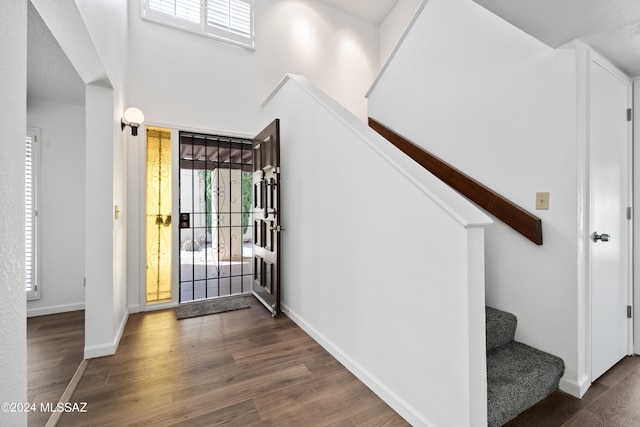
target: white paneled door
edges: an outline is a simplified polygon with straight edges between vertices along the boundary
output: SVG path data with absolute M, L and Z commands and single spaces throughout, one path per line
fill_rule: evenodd
M 629 332 L 631 323 L 627 316 L 627 306 L 631 304 L 630 258 L 631 246 L 631 222 L 628 218 L 631 201 L 630 166 L 631 152 L 630 137 L 631 127 L 626 112 L 630 105 L 630 81 L 611 67 L 593 59 L 590 66 L 590 113 L 589 120 L 591 211 L 590 230 L 591 260 L 591 381 L 595 380 L 629 353 Z

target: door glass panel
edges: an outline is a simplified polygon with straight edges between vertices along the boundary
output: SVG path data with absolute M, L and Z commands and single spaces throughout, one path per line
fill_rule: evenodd
M 167 129 L 154 128 L 148 127 L 147 132 L 146 194 L 146 303 L 153 303 L 172 300 L 171 285 L 171 211 L 172 207 L 171 184 L 171 132 Z

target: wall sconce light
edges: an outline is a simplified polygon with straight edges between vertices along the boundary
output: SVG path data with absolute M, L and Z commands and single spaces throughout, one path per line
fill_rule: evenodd
M 126 126 L 131 126 L 131 136 L 137 136 L 138 127 L 144 122 L 144 114 L 137 108 L 132 107 L 126 109 L 123 114 L 121 121 L 121 128 L 123 131 Z

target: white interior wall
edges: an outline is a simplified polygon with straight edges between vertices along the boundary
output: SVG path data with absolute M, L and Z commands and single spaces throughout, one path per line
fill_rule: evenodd
M 27 302 L 27 312 L 29 316 L 84 309 L 85 236 L 84 232 L 85 212 L 85 106 L 30 100 L 27 110 L 27 126 L 40 128 L 39 202 L 38 216 L 40 229 L 40 271 L 39 282 L 41 299 Z
M 144 139 L 144 127 L 138 131 L 138 136 L 133 136 L 128 133 L 126 146 L 127 154 L 127 198 L 126 202 L 127 210 L 127 238 L 126 242 L 127 260 L 127 306 L 129 312 L 140 312 L 140 301 L 145 298 L 140 285 L 146 272 L 146 264 L 143 251 L 146 247 L 144 239 L 145 227 L 145 197 L 141 190 L 145 184 L 145 170 L 142 166 L 146 157 Z
M 369 114 L 542 219 L 544 244 L 538 247 L 498 221 L 486 231 L 486 273 L 487 305 L 514 313 L 519 319 L 516 339 L 561 357 L 567 368 L 561 387 L 574 392 L 584 373 L 584 366 L 578 362 L 585 350 L 578 331 L 582 327 L 578 303 L 584 296 L 578 281 L 578 245 L 576 113 L 576 54 L 572 48 L 553 50 L 469 0 L 429 0 L 412 30 L 370 96 Z M 550 191 L 550 210 L 535 211 L 535 192 Z
M 2 303 L 0 314 L 0 385 L 0 402 L 27 403 L 26 300 L 25 290 L 24 195 L 24 179 L 26 118 L 27 34 L 27 3 L 22 1 L 4 3 L 0 10 L 0 55 L 3 65 L 0 69 L 0 92 L 2 99 L 0 106 L 0 166 L 0 233 L 4 242 L 0 245 L 0 292 Z M 15 426 L 27 426 L 27 412 L 0 412 L 0 425 Z
M 104 159 L 109 159 L 111 170 L 109 177 L 111 181 L 109 190 L 103 194 L 105 210 L 109 199 L 109 207 L 108 211 L 111 227 L 112 252 L 111 257 L 106 259 L 110 264 L 112 272 L 112 283 L 110 289 L 113 296 L 111 310 L 108 316 L 114 335 L 110 345 L 115 344 L 114 351 L 124 328 L 128 315 L 127 292 L 127 223 L 129 212 L 126 204 L 127 180 L 127 136 L 120 128 L 120 121 L 123 111 L 128 107 L 127 100 L 129 26 L 128 25 L 128 0 L 75 0 L 97 55 L 113 90 L 109 101 L 104 98 L 103 102 L 110 102 L 109 121 L 111 125 L 109 134 L 111 151 L 108 155 L 104 152 Z M 114 212 L 117 205 L 120 213 L 116 219 Z M 103 321 L 107 322 L 107 315 L 105 311 Z
M 245 134 L 257 134 L 261 123 L 260 106 L 268 94 L 288 71 L 303 74 L 365 121 L 367 116 L 365 94 L 378 69 L 377 27 L 312 0 L 262 0 L 255 3 L 255 51 L 245 49 L 143 20 L 140 16 L 140 1 L 130 1 L 130 69 L 129 101 L 143 111 L 149 122 L 195 129 L 223 130 Z
M 282 302 L 286 313 L 414 426 L 486 426 L 487 415 L 484 316 L 484 259 L 483 226 L 490 223 L 489 218 L 386 141 L 305 80 L 292 75 L 265 106 L 265 118 L 281 118 L 282 219 L 286 229 L 282 233 Z
M 414 16 L 418 8 L 424 0 L 400 0 L 381 24 L 379 28 L 379 52 L 380 68 L 384 64 L 402 36 L 411 20 Z
M 139 108 L 145 113 L 146 123 L 179 129 L 253 136 L 261 130 L 262 120 L 261 104 L 286 73 L 293 72 L 304 75 L 364 121 L 367 116 L 366 93 L 378 70 L 378 28 L 313 0 L 260 0 L 255 3 L 255 50 L 249 50 L 147 21 L 140 18 L 140 1 L 131 1 L 129 7 L 129 77 L 128 104 Z M 130 207 L 128 249 L 132 254 L 128 261 L 129 305 L 133 311 L 140 306 L 139 288 L 141 273 L 144 263 L 140 261 L 141 236 L 139 219 L 144 206 L 131 198 L 140 198 L 144 140 L 139 136 L 130 141 L 137 146 L 130 149 L 128 170 Z

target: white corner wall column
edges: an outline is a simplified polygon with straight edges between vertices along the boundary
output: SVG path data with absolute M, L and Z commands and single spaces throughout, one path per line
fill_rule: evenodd
M 576 41 L 565 47 L 575 50 L 576 88 L 576 156 L 577 210 L 576 214 L 577 248 L 577 271 L 576 294 L 577 298 L 576 313 L 576 367 L 567 366 L 563 377 L 560 382 L 560 389 L 576 397 L 582 397 L 591 385 L 588 367 L 590 363 L 590 340 L 588 334 L 588 328 L 590 312 L 588 309 L 590 302 L 587 284 L 590 282 L 589 241 L 589 228 L 590 218 L 589 211 L 590 201 L 589 172 L 588 129 L 589 99 L 588 95 L 589 75 L 591 57 L 590 50 L 582 42 Z
M 86 199 L 85 230 L 85 305 L 87 313 L 85 321 L 85 358 L 91 358 L 114 354 L 119 340 L 117 333 L 119 327 L 114 310 L 115 299 L 114 290 L 114 216 L 113 195 L 114 171 L 113 167 L 114 153 L 114 131 L 119 126 L 114 117 L 114 93 L 113 89 L 100 86 L 86 85 L 86 181 L 85 195 Z
M 467 227 L 467 257 L 468 279 L 468 298 L 466 306 L 468 310 L 469 370 L 469 393 L 468 400 L 470 404 L 469 412 L 470 416 L 469 425 L 480 427 L 484 425 L 483 421 L 487 416 L 487 404 L 486 399 L 479 398 L 479 396 L 487 396 L 487 380 L 486 357 L 480 358 L 473 356 L 475 352 L 482 351 L 486 352 L 485 267 L 485 226 L 480 226 Z
M 0 402 L 27 403 L 27 365 L 26 320 L 24 211 L 24 179 L 26 123 L 27 59 L 27 2 L 23 1 L 4 2 L 0 10 L 0 55 L 3 65 L 0 69 L 0 138 L 1 143 L 0 156 L 0 196 L 3 201 L 0 205 L 0 235 L 4 239 L 0 248 L 0 292 L 2 303 L 0 314 L 0 385 Z M 0 426 L 27 426 L 27 413 L 0 411 Z

